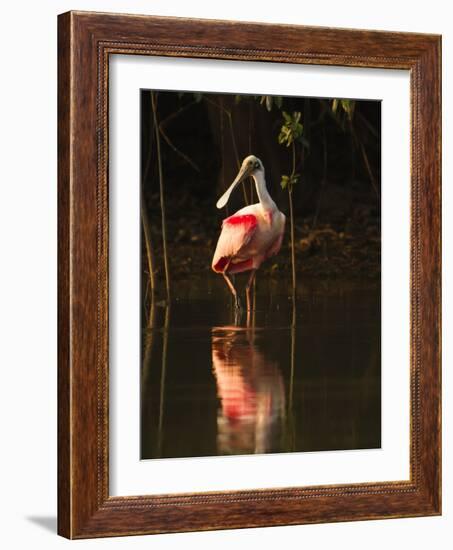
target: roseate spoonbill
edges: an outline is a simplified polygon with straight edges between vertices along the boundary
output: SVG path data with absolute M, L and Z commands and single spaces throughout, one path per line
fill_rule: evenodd
M 211 268 L 216 272 L 222 274 L 235 300 L 236 308 L 240 308 L 240 301 L 236 290 L 228 275 L 247 271 L 251 271 L 246 287 L 247 308 L 250 312 L 250 289 L 257 270 L 265 259 L 277 254 L 281 247 L 285 225 L 285 215 L 280 212 L 268 192 L 266 185 L 263 164 L 256 156 L 252 155 L 245 158 L 235 179 L 215 205 L 220 209 L 226 205 L 234 188 L 247 177 L 253 177 L 259 202 L 245 207 L 239 210 L 233 215 L 223 220 L 221 232 L 214 255 Z

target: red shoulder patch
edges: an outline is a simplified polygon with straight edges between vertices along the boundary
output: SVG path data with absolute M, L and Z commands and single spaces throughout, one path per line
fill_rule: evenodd
M 257 221 L 256 217 L 252 214 L 248 214 L 244 215 L 234 215 L 229 217 L 225 219 L 223 223 L 229 225 L 233 226 L 242 225 L 249 229 L 253 228 L 257 225 Z

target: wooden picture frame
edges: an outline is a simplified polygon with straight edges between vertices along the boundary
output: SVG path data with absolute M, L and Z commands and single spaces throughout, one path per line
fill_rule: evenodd
M 58 24 L 58 125 L 58 213 L 59 295 L 58 328 L 58 533 L 69 538 L 80 538 L 356 520 L 437 515 L 441 513 L 441 432 L 440 323 L 441 263 L 440 253 L 441 171 L 441 38 L 434 35 L 353 30 L 81 12 L 60 14 Z M 411 230 L 410 441 L 410 481 L 149 496 L 109 497 L 108 443 L 109 439 L 108 244 L 108 104 L 109 58 L 110 54 L 207 58 L 410 70 L 411 118 Z

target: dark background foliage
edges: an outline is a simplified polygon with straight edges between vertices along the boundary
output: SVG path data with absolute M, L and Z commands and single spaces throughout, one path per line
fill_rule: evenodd
M 164 278 L 162 238 L 162 206 L 160 201 L 158 159 L 152 102 L 153 94 L 159 131 L 160 153 L 165 210 L 169 267 L 172 279 L 209 274 L 211 260 L 220 229 L 221 220 L 246 204 L 257 200 L 252 181 L 246 182 L 243 189 L 237 189 L 226 209 L 218 211 L 215 206 L 216 200 L 235 177 L 239 166 L 245 156 L 255 153 L 264 163 L 269 191 L 280 209 L 287 215 L 289 211 L 289 194 L 284 182 L 292 170 L 292 146 L 278 141 L 287 117 L 298 116 L 304 131 L 294 142 L 297 179 L 292 187 L 294 209 L 296 272 L 307 277 L 338 277 L 376 279 L 380 277 L 380 141 L 381 105 L 379 101 L 318 98 L 255 96 L 174 92 L 141 90 L 142 129 L 141 150 L 143 205 L 149 216 L 150 233 L 155 260 L 155 274 L 157 283 Z M 271 276 L 288 274 L 290 270 L 289 235 L 279 256 L 261 268 Z M 148 271 L 145 246 L 143 246 L 144 270 Z

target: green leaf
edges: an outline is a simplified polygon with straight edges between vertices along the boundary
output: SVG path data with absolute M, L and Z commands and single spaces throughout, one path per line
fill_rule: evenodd
M 272 106 L 273 100 L 272 96 L 266 96 L 266 107 L 269 112 L 272 110 Z
M 303 125 L 299 123 L 295 126 L 294 131 L 295 139 L 299 138 L 302 135 L 303 131 Z
M 290 188 L 289 189 L 289 191 L 292 191 L 292 187 L 299 181 L 300 175 L 301 174 L 293 174 L 289 175 L 282 175 L 280 184 L 282 189 Z
M 355 106 L 355 102 L 354 100 L 342 99 L 341 101 L 341 105 L 343 109 L 346 113 L 350 121 L 352 119 L 354 112 Z
M 292 123 L 291 122 L 291 114 L 290 116 L 287 112 L 283 111 L 282 114 L 286 124 Z
M 352 120 L 354 112 L 355 106 L 355 100 L 345 99 L 333 99 L 331 108 L 334 114 L 338 114 L 338 107 L 340 106 L 342 111 L 345 112 L 349 120 Z
M 277 107 L 277 108 L 281 109 L 282 108 L 283 98 L 280 96 L 274 96 L 274 102 Z
M 296 173 L 298 174 L 293 174 L 290 181 L 291 185 L 296 185 L 294 184 L 298 183 L 300 176 L 300 174 Z
M 235 104 L 241 103 L 240 102 L 242 98 L 242 96 L 240 95 L 235 95 Z
M 278 139 L 279 144 L 288 146 L 291 145 L 292 141 L 293 141 L 292 138 L 291 133 L 289 128 L 285 126 L 282 126 Z
M 285 175 L 282 175 L 280 184 L 282 189 L 285 189 L 287 186 L 289 182 L 289 176 Z
M 284 120 L 282 125 L 280 131 L 278 138 L 278 143 L 284 145 L 288 147 L 295 141 L 301 137 L 303 133 L 303 126 L 300 122 L 301 116 L 301 112 L 297 111 L 293 112 L 291 115 L 284 111 L 282 111 L 282 115 Z

